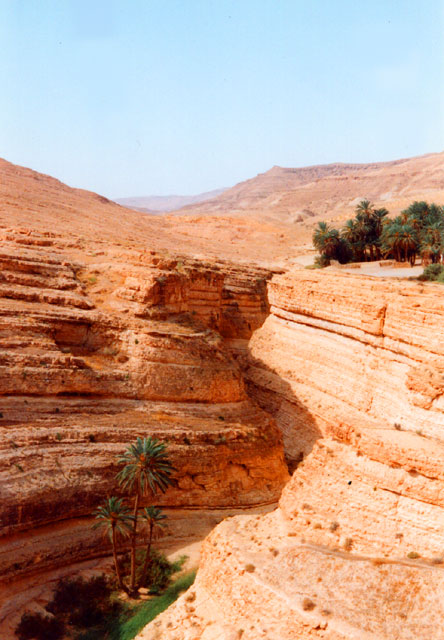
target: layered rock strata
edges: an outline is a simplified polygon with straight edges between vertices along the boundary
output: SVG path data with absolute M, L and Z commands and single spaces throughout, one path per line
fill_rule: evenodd
M 194 588 L 180 599 L 174 608 L 145 629 L 139 638 L 167 640 L 263 639 L 393 640 L 443 640 L 444 564 L 444 523 L 443 410 L 444 348 L 443 333 L 444 300 L 441 286 L 302 271 L 274 278 L 268 287 L 272 314 L 250 340 L 249 391 L 258 402 L 270 408 L 284 434 L 288 455 L 297 468 L 274 513 L 260 517 L 236 517 L 225 521 L 206 539 L 201 567 Z
M 88 256 L 53 234 L 40 234 L 23 231 L 6 231 L 0 248 L 0 416 L 2 455 L 0 465 L 1 517 L 0 575 L 14 575 L 75 561 L 104 551 L 101 537 L 91 534 L 90 512 L 105 496 L 115 493 L 116 458 L 135 437 L 151 435 L 166 441 L 176 470 L 177 486 L 155 500 L 163 506 L 206 509 L 237 508 L 276 501 L 288 474 L 283 460 L 281 436 L 272 419 L 247 397 L 240 368 L 223 336 L 238 350 L 266 317 L 265 272 L 254 269 L 247 277 L 230 265 L 207 266 L 198 262 L 166 259 L 150 253 L 107 254 Z

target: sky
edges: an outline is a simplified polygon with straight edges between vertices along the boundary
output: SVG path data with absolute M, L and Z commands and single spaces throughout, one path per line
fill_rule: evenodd
M 278 165 L 292 167 L 333 162 L 363 162 L 388 160 L 444 150 L 444 0 L 38 0 L 0 0 L 0 157 L 56 177 L 70 185 L 89 189 L 111 198 L 148 195 L 192 194 L 232 185 Z

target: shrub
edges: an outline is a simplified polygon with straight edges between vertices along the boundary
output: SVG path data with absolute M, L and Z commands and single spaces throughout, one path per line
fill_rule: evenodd
M 435 281 L 444 282 L 444 265 L 440 264 L 430 264 L 424 268 L 423 272 L 418 278 L 419 280 L 424 281 Z
M 36 613 L 25 612 L 22 616 L 20 622 L 16 628 L 15 633 L 20 640 L 60 640 L 65 634 L 65 625 L 59 620 L 55 618 Z
M 324 255 L 319 255 L 321 256 L 316 256 L 314 260 L 314 267 L 317 268 L 323 268 L 329 266 L 330 266 L 330 259 Z
M 249 563 L 250 564 L 245 565 L 245 571 L 250 572 L 248 573 L 253 573 L 255 570 L 255 566 L 253 564 Z
M 420 554 L 414 551 L 412 551 L 407 554 L 407 558 L 412 559 L 416 559 L 420 558 Z
M 111 600 L 112 585 L 103 574 L 86 580 L 82 577 L 61 579 L 58 583 L 51 602 L 46 606 L 46 610 L 69 623 L 69 624 L 78 628 L 89 628 L 101 624 L 111 615 L 117 614 L 121 608 L 120 603 Z
M 149 589 L 149 594 L 158 594 L 165 590 L 170 584 L 172 575 L 181 569 L 187 557 L 183 556 L 175 562 L 170 562 L 164 554 L 152 549 L 150 553 L 151 561 L 148 568 L 145 581 L 141 586 Z M 137 565 L 139 568 L 136 577 L 136 581 L 139 581 L 146 554 L 146 550 L 138 550 L 136 554 Z M 125 555 L 123 563 L 123 574 L 128 573 L 130 568 L 130 553 Z
M 103 602 L 107 600 L 111 594 L 112 590 L 112 586 L 104 574 L 91 577 L 89 580 L 82 577 L 61 579 L 58 583 L 52 600 L 46 609 L 53 613 L 60 612 L 70 612 L 74 608 L 82 605 L 86 602 Z

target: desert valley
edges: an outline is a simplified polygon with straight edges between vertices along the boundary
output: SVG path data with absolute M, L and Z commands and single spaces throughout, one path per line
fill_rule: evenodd
M 403 262 L 369 274 L 367 267 L 310 269 L 316 255 L 311 238 L 319 220 L 341 225 L 364 197 L 396 216 L 415 199 L 444 204 L 444 152 L 414 158 L 363 165 L 338 164 L 292 169 L 277 167 L 204 200 L 158 216 L 125 207 L 94 193 L 68 187 L 52 177 L 0 160 L 0 417 L 2 454 L 0 464 L 0 638 L 11 639 L 24 611 L 44 612 L 57 579 L 103 566 L 111 572 L 112 546 L 94 525 L 93 511 L 114 492 L 118 458 L 135 439 L 149 436 L 167 444 L 176 481 L 155 499 L 168 517 L 168 528 L 157 544 L 168 552 L 201 547 L 195 583 L 137 636 L 141 640 L 395 640 L 442 640 L 444 636 L 444 436 L 444 298 L 441 284 L 416 280 Z

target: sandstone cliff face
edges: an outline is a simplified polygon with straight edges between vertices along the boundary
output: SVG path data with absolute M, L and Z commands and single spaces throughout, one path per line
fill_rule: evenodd
M 248 506 L 276 501 L 287 478 L 280 433 L 270 418 L 246 395 L 242 373 L 234 357 L 267 315 L 265 280 L 270 274 L 261 270 L 241 271 L 228 264 L 210 266 L 194 261 L 164 259 L 153 253 L 128 252 L 117 254 L 115 247 L 92 256 L 57 235 L 14 230 L 4 232 L 0 248 L 0 406 L 1 445 L 0 570 L 1 576 L 39 570 L 104 552 L 101 536 L 91 533 L 90 511 L 106 496 L 115 493 L 116 458 L 138 436 L 152 435 L 168 442 L 177 474 L 177 486 L 155 500 L 164 506 L 209 509 Z
M 251 339 L 247 376 L 250 395 L 272 412 L 284 435 L 287 454 L 296 468 L 275 512 L 261 517 L 238 517 L 222 522 L 205 542 L 202 564 L 192 591 L 181 598 L 174 608 L 145 629 L 140 638 L 184 639 L 256 638 L 302 640 L 306 638 L 384 640 L 443 640 L 444 571 L 443 567 L 444 535 L 443 406 L 444 348 L 442 324 L 444 305 L 440 286 L 302 271 L 276 277 L 269 285 L 271 315 Z

